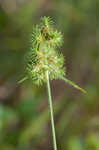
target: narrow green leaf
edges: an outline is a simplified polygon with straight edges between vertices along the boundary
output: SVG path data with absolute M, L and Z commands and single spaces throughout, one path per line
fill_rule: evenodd
M 67 78 L 60 76 L 60 78 L 70 85 L 79 90 L 83 92 L 83 93 L 87 93 L 85 90 L 80 87 L 70 80 L 67 79 Z
M 17 82 L 20 84 L 29 78 L 27 76 L 25 77 L 19 81 Z

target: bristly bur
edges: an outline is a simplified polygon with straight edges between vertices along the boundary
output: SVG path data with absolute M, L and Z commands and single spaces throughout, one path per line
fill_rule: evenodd
M 64 67 L 64 59 L 63 55 L 57 50 L 62 46 L 63 42 L 63 37 L 60 31 L 59 33 L 54 27 L 53 22 L 50 17 L 43 17 L 42 19 L 41 17 L 41 22 L 40 24 L 33 27 L 33 30 L 31 38 L 31 47 L 28 52 L 27 57 L 27 62 L 26 60 L 27 66 L 26 68 L 27 74 L 24 79 L 18 82 L 20 83 L 29 78 L 33 81 L 33 84 L 41 85 L 43 82 L 47 82 L 46 75 L 46 71 L 48 71 L 50 80 L 56 79 L 60 79 L 64 80 L 64 81 L 77 89 L 82 91 L 82 92 L 86 93 L 87 92 L 74 83 L 66 78 L 65 77 L 66 72 Z

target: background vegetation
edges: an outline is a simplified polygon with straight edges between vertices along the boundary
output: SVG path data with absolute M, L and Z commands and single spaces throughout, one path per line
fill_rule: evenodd
M 51 82 L 54 107 L 56 132 L 58 146 L 58 150 L 99 150 L 99 44 L 98 40 L 99 36 L 99 1 L 97 0 L 24 0 L 0 0 L 0 150 L 52 150 L 52 142 L 51 129 L 49 117 L 47 98 L 46 86 L 38 87 L 34 86 L 29 80 L 21 85 L 16 84 L 23 76 L 24 69 L 24 54 L 29 48 L 30 34 L 32 30 L 32 26 L 40 21 L 40 16 L 51 16 L 55 22 L 56 27 L 64 33 L 64 44 L 62 48 L 62 51 L 65 57 L 65 62 L 67 70 L 67 74 L 68 78 L 74 81 L 87 90 L 87 94 L 85 95 L 73 88 L 67 85 L 62 81 L 57 80 Z

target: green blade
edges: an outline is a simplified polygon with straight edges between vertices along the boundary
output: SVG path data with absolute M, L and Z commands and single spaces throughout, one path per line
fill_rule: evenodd
M 60 78 L 70 85 L 79 90 L 83 92 L 84 93 L 88 93 L 86 91 L 77 85 L 73 82 L 64 77 L 60 76 Z
M 19 81 L 18 80 L 18 84 L 20 84 L 29 78 L 27 76 L 25 77 Z

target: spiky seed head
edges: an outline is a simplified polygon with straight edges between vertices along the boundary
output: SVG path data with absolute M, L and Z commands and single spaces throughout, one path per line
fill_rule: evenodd
M 58 78 L 58 75 L 65 75 L 65 70 L 63 66 L 64 62 L 64 60 L 63 55 L 59 53 L 60 52 L 56 49 L 61 47 L 63 38 L 61 32 L 59 32 L 53 27 L 53 23 L 50 17 L 43 17 L 42 19 L 41 17 L 41 22 L 40 24 L 33 27 L 32 38 L 31 43 L 31 47 L 28 53 L 27 62 L 27 76 L 32 79 L 33 83 L 38 84 L 38 85 L 41 84 L 47 80 L 46 77 L 46 71 L 48 71 L 50 76 L 50 80 Z
M 38 85 L 42 84 L 43 82 L 47 82 L 46 72 L 47 73 L 49 73 L 49 76 L 50 80 L 59 78 L 60 79 L 64 80 L 64 81 L 72 86 L 77 89 L 83 92 L 83 93 L 87 93 L 86 92 L 85 90 L 81 88 L 73 82 L 65 78 L 65 70 L 63 66 L 64 64 L 64 59 L 63 55 L 59 53 L 60 52 L 56 50 L 59 49 L 63 42 L 63 38 L 62 34 L 55 29 L 54 28 L 53 23 L 50 17 L 43 17 L 42 19 L 41 17 L 41 23 L 32 28 L 34 29 L 33 30 L 31 40 L 31 47 L 28 52 L 27 57 L 27 66 L 26 68 L 27 74 L 23 79 L 18 82 L 21 83 L 29 78 L 31 78 L 33 82 L 34 83 Z

